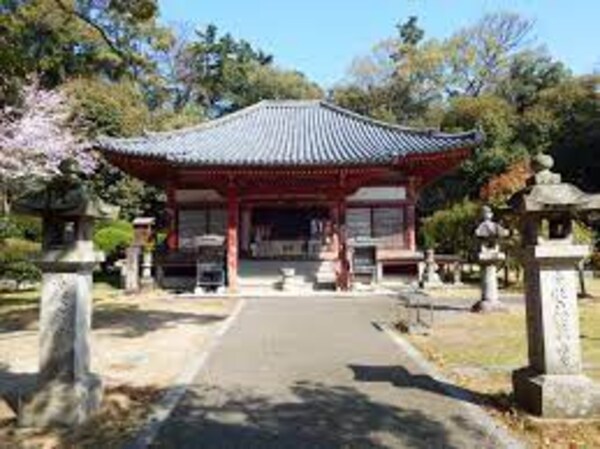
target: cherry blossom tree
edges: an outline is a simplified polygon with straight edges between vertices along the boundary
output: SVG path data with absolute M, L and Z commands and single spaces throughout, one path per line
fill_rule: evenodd
M 94 157 L 86 148 L 85 142 L 72 131 L 68 125 L 69 111 L 67 100 L 62 92 L 43 90 L 34 82 L 24 87 L 21 104 L 16 107 L 6 107 L 0 111 L 0 180 L 5 212 L 10 193 L 15 187 L 19 188 L 25 182 L 47 178 L 56 172 L 61 161 L 71 158 L 77 161 L 82 171 L 91 172 L 95 165 Z

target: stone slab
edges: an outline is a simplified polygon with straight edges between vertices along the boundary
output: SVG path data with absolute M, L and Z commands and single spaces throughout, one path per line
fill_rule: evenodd
M 100 407 L 103 391 L 100 378 L 91 374 L 80 381 L 72 383 L 60 382 L 50 382 L 41 389 L 37 391 L 30 397 L 25 399 L 19 414 L 19 425 L 23 427 L 34 427 L 38 428 L 55 427 L 69 427 L 79 425 L 86 421 Z
M 583 375 L 539 375 L 529 368 L 524 368 L 513 372 L 512 378 L 515 397 L 519 405 L 531 414 L 548 418 L 582 418 L 597 415 L 600 411 L 600 388 L 590 379 Z

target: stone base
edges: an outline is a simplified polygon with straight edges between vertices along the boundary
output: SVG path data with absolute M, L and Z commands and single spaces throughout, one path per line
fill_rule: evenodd
M 600 387 L 587 377 L 583 375 L 540 375 L 534 372 L 529 368 L 523 368 L 513 372 L 512 380 L 515 398 L 519 406 L 531 414 L 545 418 L 585 418 L 600 414 Z
M 98 410 L 101 404 L 103 390 L 100 378 L 91 373 L 84 381 L 73 383 L 52 382 L 34 392 L 30 397 L 25 399 L 19 413 L 19 426 L 26 427 L 46 428 L 51 427 L 67 427 L 79 425 L 86 421 L 92 414 Z
M 471 311 L 477 313 L 489 313 L 504 312 L 508 312 L 508 306 L 499 301 L 490 301 L 480 300 L 471 307 Z
M 440 277 L 436 274 L 437 275 L 433 276 L 426 277 L 422 280 L 420 284 L 421 288 L 426 289 L 433 289 L 446 287 L 446 286 L 442 281 Z
M 142 278 L 140 281 L 140 288 L 142 292 L 146 292 L 151 291 L 155 288 L 155 283 L 153 278 Z

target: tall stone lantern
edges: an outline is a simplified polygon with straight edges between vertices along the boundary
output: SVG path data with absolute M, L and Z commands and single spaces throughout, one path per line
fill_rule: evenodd
M 600 389 L 582 373 L 582 365 L 577 294 L 577 264 L 591 251 L 588 246 L 575 244 L 573 237 L 573 221 L 577 216 L 600 209 L 600 196 L 586 194 L 573 185 L 561 181 L 561 177 L 551 171 L 553 159 L 546 155 L 539 155 L 531 162 L 535 173 L 527 187 L 512 198 L 510 204 L 519 215 L 523 242 L 522 257 L 525 273 L 525 292 L 529 366 L 513 372 L 513 386 L 516 399 L 520 406 L 531 413 L 547 418 L 571 418 L 589 416 L 600 412 Z
M 89 340 L 92 306 L 92 271 L 103 258 L 101 253 L 94 251 L 92 239 L 94 219 L 116 217 L 118 209 L 107 205 L 89 193 L 78 176 L 73 162 L 63 162 L 60 167 L 61 172 L 42 188 L 28 192 L 16 202 L 15 208 L 18 212 L 41 216 L 43 224 L 42 254 L 37 263 L 42 272 L 42 282 L 40 312 L 40 350 L 39 371 L 36 389 L 23 400 L 19 415 L 19 424 L 29 427 L 69 426 L 81 424 L 99 407 L 102 394 L 100 378 L 90 372 L 90 357 Z

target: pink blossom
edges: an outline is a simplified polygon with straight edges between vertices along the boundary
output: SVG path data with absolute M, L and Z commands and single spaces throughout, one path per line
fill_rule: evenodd
M 92 172 L 96 164 L 93 155 L 85 149 L 84 141 L 70 130 L 67 123 L 69 111 L 66 99 L 60 91 L 41 90 L 35 82 L 24 88 L 22 105 L 18 108 L 7 107 L 0 111 L 0 178 L 7 180 L 33 176 L 46 177 L 56 173 L 58 166 L 63 159 L 72 158 L 78 161 L 81 169 L 85 172 Z

